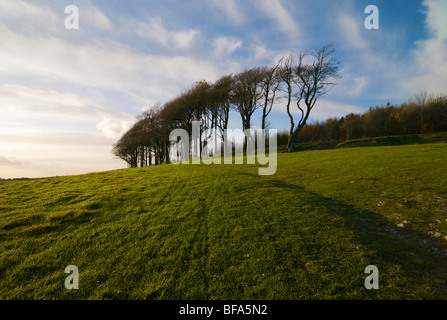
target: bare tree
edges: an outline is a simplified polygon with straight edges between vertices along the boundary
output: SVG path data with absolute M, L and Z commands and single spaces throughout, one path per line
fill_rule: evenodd
M 289 117 L 292 119 L 288 144 L 284 152 L 295 152 L 294 146 L 298 135 L 306 124 L 311 112 L 319 98 L 326 94 L 335 84 L 335 79 L 340 77 L 338 70 L 339 63 L 333 56 L 335 50 L 331 44 L 315 50 L 310 54 L 312 61 L 308 63 L 303 62 L 308 54 L 302 53 L 299 56 L 299 62 L 294 67 L 291 62 L 293 74 L 291 78 L 297 89 L 296 95 L 297 103 L 297 107 L 302 115 L 296 127 L 294 127 L 293 118 L 290 113 L 288 108 Z M 305 102 L 302 108 L 301 101 Z
M 234 89 L 234 102 L 237 110 L 241 117 L 243 130 L 250 129 L 251 125 L 251 118 L 254 113 L 260 106 L 259 102 L 262 95 L 261 87 L 262 79 L 262 75 L 261 68 L 257 67 L 252 69 L 245 69 L 243 72 L 239 73 L 235 76 Z
M 246 69 L 242 72 L 236 75 L 233 87 L 234 95 L 233 94 L 235 108 L 240 114 L 242 122 L 242 128 L 244 132 L 247 130 L 251 129 L 251 119 L 255 111 L 261 107 L 262 101 L 262 81 L 263 77 L 262 68 L 257 67 L 250 69 Z M 244 136 L 243 149 L 248 151 L 247 148 L 249 140 L 252 136 Z
M 213 95 L 213 100 L 216 108 L 217 114 L 217 118 L 216 125 L 220 132 L 221 137 L 223 137 L 225 129 L 228 129 L 230 111 L 232 107 L 233 85 L 234 80 L 232 75 L 225 75 L 216 81 L 213 85 L 212 91 Z
M 282 89 L 286 94 L 287 103 L 286 104 L 286 110 L 289 117 L 290 123 L 289 137 L 291 137 L 293 133 L 294 127 L 295 127 L 294 118 L 290 110 L 291 103 L 293 95 L 294 76 L 297 74 L 294 71 L 294 60 L 296 57 L 296 53 L 290 52 L 288 57 L 285 60 L 284 58 L 279 61 L 281 65 L 279 71 L 279 76 L 284 84 L 285 84 L 285 88 Z M 300 53 L 300 66 L 302 65 L 302 61 L 305 53 Z
M 261 68 L 262 76 L 261 86 L 264 103 L 262 109 L 262 116 L 261 129 L 266 129 L 267 125 L 266 120 L 272 109 L 274 104 L 278 100 L 277 91 L 279 90 L 281 83 L 280 72 L 280 63 L 272 67 L 265 67 Z
M 209 142 L 214 134 L 214 129 L 219 129 L 222 138 L 226 141 L 224 133 L 228 126 L 230 110 L 237 110 L 241 117 L 243 130 L 250 129 L 252 117 L 256 110 L 262 109 L 262 129 L 266 129 L 268 125 L 267 118 L 280 95 L 278 90 L 282 90 L 286 93 L 287 101 L 287 111 L 290 121 L 290 127 L 288 144 L 285 152 L 293 152 L 297 137 L 306 124 L 311 112 L 319 98 L 328 92 L 335 84 L 335 79 L 339 77 L 337 60 L 333 56 L 335 50 L 329 45 L 309 53 L 302 52 L 298 54 L 292 53 L 285 59 L 281 59 L 277 65 L 270 67 L 257 67 L 232 75 L 223 76 L 212 85 L 204 80 L 196 82 L 191 87 L 163 105 L 156 105 L 139 117 L 134 125 L 113 147 L 113 153 L 128 163 L 130 167 L 144 166 L 151 165 L 154 158 L 155 164 L 168 163 L 170 156 L 170 148 L 172 143 L 169 139 L 169 134 L 173 129 L 182 128 L 188 131 L 192 135 L 192 121 L 199 121 L 201 125 L 201 132 L 207 130 L 207 136 L 196 145 L 190 141 L 190 148 L 201 155 L 202 148 Z M 297 126 L 291 111 L 292 99 L 296 99 L 296 105 L 301 114 Z M 438 120 L 438 111 L 440 107 L 436 106 L 435 113 L 436 128 L 443 125 Z M 244 142 L 244 150 L 247 145 L 247 136 Z M 426 96 L 421 96 L 420 100 L 426 101 Z M 335 133 L 331 133 L 331 138 L 335 137 Z
M 128 166 L 133 168 L 138 167 L 138 161 L 141 155 L 141 136 L 142 138 L 141 130 L 141 126 L 137 123 L 130 129 L 113 145 L 113 149 L 112 151 L 114 155 L 127 162 Z

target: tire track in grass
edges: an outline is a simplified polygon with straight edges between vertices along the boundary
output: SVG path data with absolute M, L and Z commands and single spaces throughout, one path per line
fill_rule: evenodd
M 209 190 L 214 190 L 213 186 L 219 177 L 202 174 L 202 170 L 197 170 L 193 167 L 183 168 L 184 172 L 176 179 L 181 181 L 169 198 L 169 203 L 163 210 L 161 219 L 165 219 L 165 223 L 170 224 L 170 233 L 159 241 L 166 241 L 161 251 L 171 256 L 171 270 L 162 269 L 161 273 L 170 273 L 169 279 L 165 281 L 164 288 L 157 296 L 152 295 L 151 298 L 173 299 L 206 299 L 208 295 L 208 278 L 206 274 L 206 267 L 208 259 L 208 216 L 209 212 L 207 201 L 210 196 Z M 201 179 L 207 179 L 205 183 L 201 183 Z M 184 212 L 186 207 L 189 212 Z
M 255 196 L 253 186 L 262 187 L 253 182 L 254 176 L 245 173 L 252 171 L 246 167 L 232 166 L 234 167 L 222 167 L 218 187 L 214 196 L 208 200 L 210 204 L 209 234 L 210 252 L 207 268 L 210 280 L 209 293 L 211 299 L 242 299 L 247 286 L 255 285 L 257 274 L 250 266 L 248 259 L 258 243 L 256 236 L 252 238 L 256 218 L 261 209 L 256 205 L 250 210 L 246 210 L 258 201 Z
M 182 260 L 186 259 L 182 274 L 177 275 L 175 282 L 182 284 L 169 298 L 178 299 L 212 299 L 215 270 L 213 266 L 215 262 L 214 253 L 221 248 L 212 235 L 222 233 L 222 226 L 215 223 L 216 216 L 223 214 L 228 222 L 234 218 L 226 212 L 222 213 L 222 201 L 226 202 L 231 201 L 226 195 L 233 193 L 228 190 L 233 188 L 240 172 L 221 166 L 211 166 L 203 170 L 203 166 L 200 171 L 190 173 L 186 196 L 194 199 L 195 209 L 193 214 L 188 215 L 189 219 L 195 217 L 194 222 L 184 222 L 185 225 L 191 227 L 188 231 L 188 238 L 183 247 Z M 190 205 L 188 208 L 194 207 Z
M 191 256 L 194 260 L 194 265 L 190 266 L 192 272 L 189 276 L 187 273 L 189 287 L 185 289 L 190 292 L 186 298 L 196 299 L 200 300 L 209 299 L 209 282 L 210 277 L 208 265 L 209 265 L 209 253 L 211 244 L 209 238 L 209 223 L 212 213 L 210 204 L 216 199 L 218 192 L 216 185 L 221 185 L 221 180 L 219 175 L 212 175 L 207 171 L 208 174 L 202 175 L 198 178 L 195 176 L 196 182 L 201 179 L 206 178 L 206 183 L 196 183 L 193 191 L 198 199 L 197 224 L 196 232 L 191 240 L 191 245 L 192 249 Z

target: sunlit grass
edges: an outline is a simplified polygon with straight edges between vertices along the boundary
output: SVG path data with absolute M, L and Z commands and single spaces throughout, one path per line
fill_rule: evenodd
M 278 154 L 278 170 L 274 176 L 259 176 L 255 165 L 169 165 L 11 183 L 0 186 L 0 298 L 5 299 L 396 299 L 447 299 L 447 242 L 444 238 L 447 234 L 447 143 L 307 151 L 290 154 Z M 380 290 L 366 290 L 364 269 L 367 265 L 376 265 L 380 272 Z M 79 290 L 66 290 L 64 268 L 75 264 L 79 270 Z

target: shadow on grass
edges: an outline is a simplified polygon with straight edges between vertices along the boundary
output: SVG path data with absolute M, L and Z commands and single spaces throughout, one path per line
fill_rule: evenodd
M 399 228 L 384 217 L 374 212 L 358 208 L 334 198 L 328 198 L 307 190 L 301 186 L 293 184 L 280 180 L 269 180 L 272 185 L 279 188 L 290 189 L 294 192 L 304 193 L 304 197 L 311 203 L 326 209 L 327 213 L 341 218 L 345 227 L 354 232 L 357 242 L 363 246 L 377 253 L 365 261 L 365 265 L 376 265 L 380 270 L 381 266 L 400 265 L 400 274 L 394 276 L 401 278 L 395 282 L 399 288 L 394 288 L 399 292 L 397 296 L 413 299 L 447 299 L 447 244 L 416 231 Z

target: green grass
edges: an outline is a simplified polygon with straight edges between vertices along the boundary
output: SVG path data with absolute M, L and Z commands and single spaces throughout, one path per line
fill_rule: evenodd
M 378 137 L 354 139 L 338 143 L 336 141 L 328 142 L 307 142 L 297 143 L 294 148 L 298 151 L 323 150 L 333 149 L 337 148 L 356 147 L 385 146 L 405 145 L 412 144 L 417 144 L 438 143 L 447 142 L 447 132 L 442 132 L 438 133 L 416 134 Z M 277 151 L 281 152 L 287 147 L 285 146 L 280 146 Z
M 0 299 L 447 299 L 447 178 L 447 143 L 438 143 L 306 151 L 290 154 L 278 154 L 278 170 L 274 176 L 258 176 L 258 167 L 250 165 L 169 165 L 9 183 L 0 186 Z M 369 265 L 377 265 L 380 273 L 380 290 L 366 290 L 364 268 Z M 79 270 L 79 290 L 66 290 L 64 268 L 75 264 Z M 405 221 L 404 228 L 396 227 Z
M 441 133 L 419 134 L 406 135 L 390 136 L 379 137 L 373 138 L 366 138 L 350 140 L 344 142 L 337 145 L 337 147 L 347 147 L 370 146 L 388 146 L 397 145 L 418 144 L 422 144 L 442 142 L 447 142 L 447 135 L 446 131 Z

